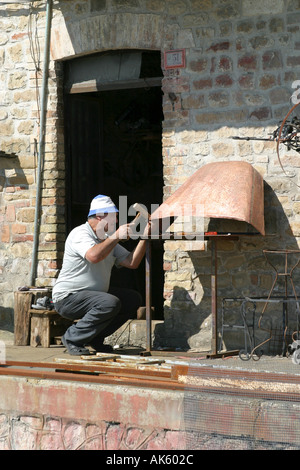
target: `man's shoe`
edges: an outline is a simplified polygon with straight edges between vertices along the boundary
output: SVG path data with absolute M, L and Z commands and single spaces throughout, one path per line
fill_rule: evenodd
M 115 351 L 113 347 L 109 345 L 103 344 L 101 347 L 97 348 L 97 352 L 108 353 L 115 353 Z
M 66 340 L 64 336 L 63 337 L 62 335 L 61 340 L 63 344 L 66 348 L 68 353 L 71 355 L 77 356 L 86 355 L 90 355 L 90 350 L 82 346 L 77 345 Z
M 90 346 L 97 352 L 107 353 L 111 353 L 115 352 L 115 351 L 112 346 L 98 342 L 93 342 Z

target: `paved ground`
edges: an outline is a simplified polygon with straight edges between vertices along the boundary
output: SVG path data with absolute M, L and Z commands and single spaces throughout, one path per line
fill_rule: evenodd
M 214 368 L 228 368 L 240 370 L 257 371 L 264 371 L 270 373 L 281 373 L 289 375 L 300 375 L 300 365 L 293 363 L 291 357 L 283 357 L 279 356 L 273 357 L 267 356 L 263 356 L 257 361 L 251 359 L 247 361 L 241 360 L 238 355 L 224 358 L 207 358 L 205 354 L 200 353 L 192 357 L 179 351 L 171 354 L 164 355 L 161 351 L 158 355 L 167 362 L 176 363 L 181 363 L 193 365 L 208 366 Z M 5 346 L 5 355 L 6 361 L 52 362 L 56 358 L 75 358 L 67 354 L 64 346 L 54 345 L 48 348 L 25 346 L 15 346 L 13 333 L 1 330 L 0 333 L 0 340 Z M 122 349 L 115 351 L 119 354 L 132 355 L 140 355 L 141 349 L 129 348 L 131 349 Z M 156 355 L 154 350 L 152 355 Z

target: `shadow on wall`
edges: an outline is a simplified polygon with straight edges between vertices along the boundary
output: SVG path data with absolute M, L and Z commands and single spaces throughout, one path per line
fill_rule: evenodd
M 2 251 L 0 262 L 1 276 L 5 283 L 2 284 L 2 288 L 0 294 L 0 329 L 13 329 L 14 317 L 14 309 L 7 307 L 13 303 L 14 292 L 19 287 L 27 283 L 30 266 L 28 259 L 30 257 L 32 238 L 32 223 L 34 215 L 34 210 L 28 191 L 35 178 L 33 173 L 36 166 L 34 156 L 28 157 L 19 156 L 12 152 L 8 152 L 0 151 L 0 202 L 1 208 L 0 239 L 0 247 Z M 32 170 L 32 174 L 29 174 L 28 170 Z
M 224 328 L 221 349 L 229 350 L 244 348 L 245 342 L 244 329 L 231 327 L 234 325 L 243 326 L 241 311 L 242 302 L 245 296 L 260 298 L 268 296 L 275 278 L 276 272 L 264 255 L 263 250 L 298 250 L 297 242 L 281 203 L 270 185 L 265 182 L 265 214 L 266 236 L 246 234 L 254 231 L 247 224 L 231 220 L 209 220 L 208 230 L 223 232 L 246 232 L 236 240 L 218 240 L 218 255 L 217 259 L 218 275 L 218 347 L 221 343 L 222 319 L 222 310 L 225 314 L 223 323 L 228 324 L 229 328 Z M 193 284 L 191 293 L 177 284 L 174 288 L 171 299 L 166 303 L 164 310 L 164 324 L 155 326 L 161 337 L 164 329 L 165 346 L 170 348 L 193 349 L 208 352 L 211 348 L 211 253 L 210 242 L 208 242 L 207 251 L 200 251 L 177 255 L 189 259 L 186 269 L 190 269 Z M 282 303 L 275 306 L 270 304 L 266 309 L 259 329 L 258 322 L 264 303 L 257 303 L 256 308 L 255 320 L 256 340 L 257 344 L 272 336 L 272 341 L 267 342 L 263 350 L 264 355 L 278 353 L 275 341 L 279 338 L 278 347 L 280 353 L 282 346 L 283 318 L 283 307 Z M 284 296 L 285 291 L 284 278 L 279 276 L 271 296 Z M 289 321 L 288 330 L 294 331 L 296 327 L 295 301 L 289 305 Z M 276 253 L 270 258 L 280 273 L 284 268 L 284 257 Z M 299 288 L 300 282 L 300 269 L 296 268 L 293 275 L 297 296 L 300 296 Z M 222 308 L 224 299 L 241 299 L 235 302 L 227 303 L 226 310 Z M 294 297 L 292 284 L 288 281 L 288 295 Z M 293 266 L 298 260 L 297 252 L 290 261 Z M 249 313 L 253 312 L 250 306 Z
M 0 330 L 7 331 L 13 333 L 14 331 L 14 310 L 15 309 L 6 307 L 0 306 Z
M 205 334 L 208 344 L 206 350 L 210 350 L 210 331 L 209 326 L 204 332 L 203 319 L 201 314 L 199 317 L 199 310 L 191 296 L 194 294 L 189 292 L 184 288 L 179 286 L 175 286 L 173 291 L 172 298 L 169 305 L 165 306 L 164 311 L 164 324 L 156 324 L 154 332 L 154 341 L 153 348 L 162 347 L 168 349 L 176 350 L 177 349 L 188 350 L 194 347 L 192 339 L 193 337 L 198 335 L 201 330 Z M 202 343 L 204 343 L 202 333 Z

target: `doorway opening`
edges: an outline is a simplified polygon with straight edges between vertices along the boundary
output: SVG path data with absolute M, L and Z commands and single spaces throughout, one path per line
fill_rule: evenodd
M 161 204 L 163 195 L 162 134 L 162 122 L 163 118 L 161 82 L 162 72 L 160 64 L 161 54 L 157 51 L 134 51 L 135 57 L 129 56 L 132 52 L 118 51 L 73 60 L 65 63 L 65 109 L 64 113 L 66 150 L 66 212 L 67 232 L 86 221 L 91 200 L 98 194 L 106 194 L 119 206 L 119 197 L 126 196 L 128 208 L 137 202 L 143 204 L 150 213 L 152 204 Z M 161 241 L 152 241 L 152 303 L 155 309 L 154 319 L 163 319 L 163 247 Z M 137 270 L 113 269 L 111 284 L 136 289 L 142 294 L 145 303 L 145 262 L 143 261 Z M 132 250 L 138 241 L 129 239 L 124 245 L 128 250 Z M 117 62 L 119 64 L 118 77 L 113 77 Z

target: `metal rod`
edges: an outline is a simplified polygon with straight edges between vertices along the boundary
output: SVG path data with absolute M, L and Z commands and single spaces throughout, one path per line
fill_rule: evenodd
M 66 372 L 75 372 L 99 374 L 113 374 L 124 377 L 135 375 L 136 377 L 147 376 L 147 378 L 161 378 L 163 379 L 172 378 L 172 366 L 168 369 L 161 368 L 147 363 L 140 363 L 133 364 L 133 362 L 128 364 L 124 363 L 107 361 L 101 361 L 96 366 L 94 361 L 92 365 L 89 361 L 82 361 L 82 363 L 75 363 L 59 362 L 59 360 L 56 362 L 46 362 L 6 361 L 4 365 L 6 367 L 23 367 L 43 369 L 54 369 L 57 373 Z
M 47 89 L 49 69 L 50 45 L 51 29 L 52 7 L 52 0 L 47 0 L 46 11 L 46 24 L 45 45 L 44 54 L 43 77 L 42 86 L 41 109 L 40 134 L 39 137 L 38 165 L 37 176 L 37 186 L 35 210 L 34 233 L 33 247 L 31 268 L 30 277 L 30 285 L 35 285 L 35 281 L 37 265 L 37 256 L 39 237 L 40 216 L 41 202 L 41 187 L 44 158 L 45 136 L 45 128 L 47 108 Z
M 237 140 L 243 140 L 250 141 L 254 140 L 261 141 L 270 141 L 270 142 L 274 141 L 274 138 L 266 138 L 250 137 L 246 136 L 246 137 L 233 136 L 230 138 Z
M 210 392 L 217 393 L 221 395 L 248 397 L 266 399 L 271 399 L 277 401 L 291 401 L 300 402 L 300 395 L 295 385 L 299 385 L 299 377 L 282 374 L 270 373 L 255 371 L 250 371 L 226 370 L 218 368 L 206 367 L 198 367 L 194 369 L 190 366 L 174 365 L 172 369 L 172 373 L 171 378 L 159 377 L 141 377 L 135 376 L 129 377 L 117 375 L 103 374 L 95 375 L 72 371 L 67 372 L 61 371 L 55 371 L 51 368 L 43 368 L 43 362 L 30 364 L 30 367 L 25 367 L 23 362 L 14 362 L 10 365 L 0 365 L 0 376 L 6 376 L 32 378 L 48 380 L 80 382 L 99 384 L 140 387 L 144 388 L 148 387 L 152 389 L 172 390 L 186 392 L 187 390 L 203 392 Z M 219 379 L 226 378 L 231 379 L 231 385 L 218 385 Z M 278 385 L 286 384 L 294 387 L 294 391 L 288 390 L 286 391 L 284 387 L 278 387 Z M 261 386 L 261 381 L 267 381 L 270 388 L 265 390 Z M 183 377 L 190 378 L 195 378 L 191 382 L 182 380 Z M 205 383 L 201 382 L 202 378 L 206 379 Z M 258 383 L 260 387 L 252 388 Z M 242 378 L 243 387 L 240 387 Z
M 93 383 L 115 385 L 146 387 L 154 388 L 171 389 L 175 390 L 180 389 L 184 389 L 184 384 L 181 384 L 174 380 L 167 378 L 151 377 L 125 376 L 106 374 L 93 375 L 88 373 L 71 371 L 67 372 L 60 372 L 44 369 L 35 369 L 23 368 L 21 362 L 20 364 L 21 368 L 7 367 L 0 366 L 0 376 L 12 376 L 43 379 L 54 380 L 65 380 L 69 381 Z
M 152 344 L 152 340 L 151 335 L 152 331 L 152 327 L 151 296 L 151 274 L 152 276 L 151 269 L 151 240 L 147 238 L 146 243 L 145 268 L 146 268 L 146 325 L 146 350 L 151 352 Z
M 212 325 L 212 340 L 211 344 L 212 350 L 212 355 L 217 354 L 217 241 L 213 239 L 211 241 L 211 305 L 212 321 L 211 319 Z

